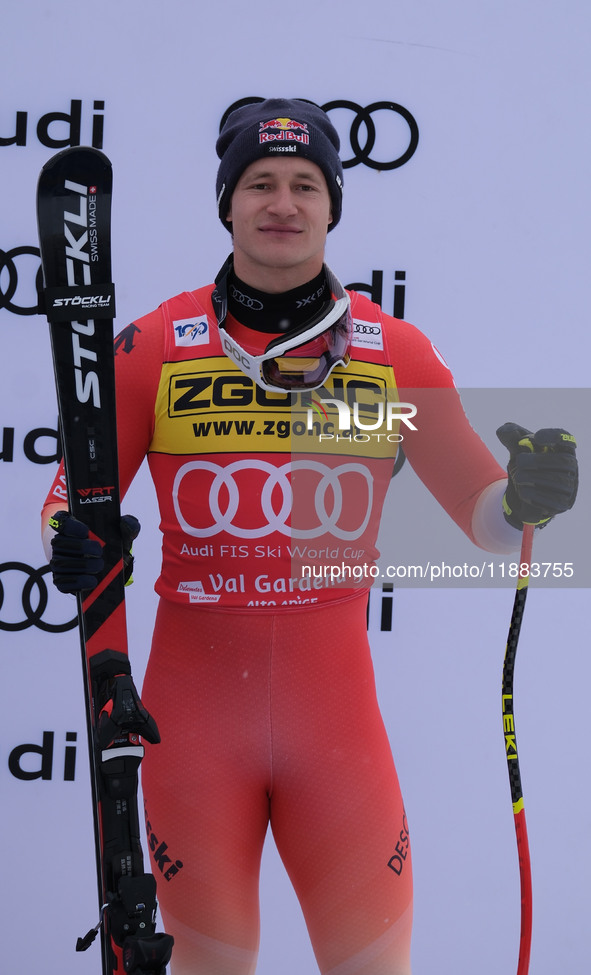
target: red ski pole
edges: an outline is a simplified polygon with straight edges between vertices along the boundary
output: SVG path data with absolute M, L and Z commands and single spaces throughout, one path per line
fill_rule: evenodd
M 527 975 L 529 969 L 532 929 L 532 884 L 530 856 L 516 738 L 513 702 L 514 667 L 519 636 L 528 589 L 534 526 L 525 524 L 523 532 L 518 579 L 504 660 L 502 686 L 502 704 L 503 726 L 518 853 L 521 893 L 521 928 L 517 975 Z

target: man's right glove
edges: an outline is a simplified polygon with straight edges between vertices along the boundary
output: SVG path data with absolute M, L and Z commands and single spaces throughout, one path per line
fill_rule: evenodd
M 575 501 L 578 485 L 578 470 L 575 438 L 565 430 L 550 428 L 539 429 L 535 434 L 515 423 L 507 422 L 497 430 L 497 437 L 511 451 L 507 468 L 509 480 L 503 501 L 504 514 L 508 523 L 521 530 L 524 524 L 532 524 L 542 527 L 555 515 L 571 508 Z
M 56 531 L 51 540 L 52 556 L 50 563 L 54 584 L 60 592 L 73 594 L 94 589 L 97 584 L 97 577 L 104 567 L 102 556 L 102 546 L 98 540 L 89 539 L 89 528 L 66 511 L 59 511 L 50 518 L 49 525 Z
M 51 540 L 52 556 L 49 564 L 53 575 L 53 582 L 60 592 L 73 594 L 93 590 L 97 584 L 99 575 L 103 569 L 102 546 L 98 540 L 89 538 L 89 530 L 86 525 L 73 517 L 66 511 L 59 511 L 49 520 L 49 525 L 56 531 Z M 132 544 L 140 529 L 139 521 L 133 515 L 124 515 L 121 519 L 121 533 L 122 537 L 125 583 L 130 582 L 133 565 Z

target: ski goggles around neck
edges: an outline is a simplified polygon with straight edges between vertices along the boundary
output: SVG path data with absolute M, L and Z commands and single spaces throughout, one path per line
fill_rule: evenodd
M 254 355 L 245 350 L 228 332 L 225 327 L 227 308 L 226 286 L 228 272 L 216 278 L 216 290 L 214 298 L 222 346 L 225 353 L 241 370 L 263 389 L 269 392 L 283 392 L 317 388 L 323 385 L 333 369 L 338 365 L 347 365 L 350 360 L 350 348 L 352 333 L 352 320 L 349 297 L 338 280 L 330 270 L 325 266 L 328 284 L 333 296 L 314 317 L 288 336 L 280 336 L 272 340 L 261 355 Z

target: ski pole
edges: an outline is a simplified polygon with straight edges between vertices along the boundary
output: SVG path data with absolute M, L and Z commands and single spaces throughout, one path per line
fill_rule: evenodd
M 521 925 L 517 975 L 527 975 L 529 968 L 532 928 L 532 888 L 531 865 L 516 738 L 513 703 L 514 668 L 517 648 L 529 583 L 534 526 L 525 524 L 523 530 L 518 578 L 504 659 L 502 683 L 502 709 L 505 744 L 518 853 L 521 895 Z

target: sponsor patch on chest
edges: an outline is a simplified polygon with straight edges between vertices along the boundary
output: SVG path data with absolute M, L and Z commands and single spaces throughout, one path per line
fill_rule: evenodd
M 383 350 L 383 342 L 381 326 L 378 322 L 371 322 L 355 319 L 353 325 L 352 346 Z
M 176 347 L 191 347 L 201 345 L 208 344 L 210 340 L 210 331 L 207 316 L 201 316 L 173 321 L 174 339 Z

